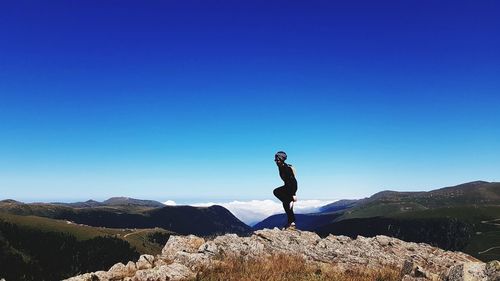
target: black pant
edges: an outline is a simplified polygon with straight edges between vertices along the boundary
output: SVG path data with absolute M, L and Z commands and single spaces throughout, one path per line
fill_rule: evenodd
M 283 204 L 284 209 L 286 214 L 287 214 L 288 222 L 287 224 L 289 225 L 293 222 L 295 222 L 295 216 L 293 212 L 293 208 L 290 208 L 290 204 L 293 200 L 293 196 L 290 191 L 290 188 L 285 185 L 274 189 L 273 193 Z

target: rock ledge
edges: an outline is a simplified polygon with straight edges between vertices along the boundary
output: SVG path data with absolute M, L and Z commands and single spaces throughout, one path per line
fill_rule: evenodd
M 470 280 L 489 281 L 500 281 L 500 262 L 495 261 L 484 263 L 469 255 L 459 252 L 450 252 L 422 243 L 405 242 L 395 238 L 384 236 L 369 238 L 358 236 L 355 240 L 345 236 L 329 236 L 323 239 L 313 232 L 301 231 L 283 231 L 276 228 L 256 231 L 249 237 L 240 237 L 234 234 L 227 234 L 208 241 L 204 239 L 193 235 L 185 236 L 171 236 L 163 249 L 161 255 L 155 257 L 150 255 L 142 255 L 137 262 L 129 262 L 125 265 L 121 263 L 116 264 L 107 271 L 88 273 L 67 279 L 67 281 L 87 281 L 104 280 L 127 281 L 166 280 L 182 280 L 194 278 L 199 270 L 213 266 L 221 257 L 234 255 L 246 258 L 260 258 L 277 254 L 285 254 L 296 255 L 303 258 L 308 262 L 334 266 L 341 270 L 356 268 L 376 269 L 386 267 L 397 268 L 401 273 L 401 280 L 437 280 L 460 281 Z

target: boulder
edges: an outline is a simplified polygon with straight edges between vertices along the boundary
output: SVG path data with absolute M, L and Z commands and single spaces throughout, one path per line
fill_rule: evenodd
M 173 263 L 169 265 L 163 265 L 158 267 L 142 270 L 138 270 L 135 275 L 132 279 L 132 281 L 139 281 L 166 280 L 173 281 L 186 279 L 195 277 L 195 275 L 190 269 L 183 265 L 179 263 Z
M 162 251 L 161 255 L 163 259 L 174 259 L 177 253 L 180 252 L 193 253 L 197 253 L 199 248 L 205 241 L 204 239 L 193 235 L 189 235 L 187 236 L 170 236 L 170 237 Z
M 127 276 L 128 271 L 126 270 L 126 266 L 122 263 L 118 263 L 114 265 L 108 270 L 109 279 L 112 280 L 121 280 Z

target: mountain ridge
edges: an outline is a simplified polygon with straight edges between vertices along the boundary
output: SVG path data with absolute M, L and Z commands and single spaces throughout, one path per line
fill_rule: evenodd
M 379 236 L 368 238 L 360 236 L 354 239 L 344 236 L 330 236 L 323 238 L 312 232 L 287 230 L 283 231 L 275 228 L 256 231 L 250 237 L 240 237 L 234 234 L 228 234 L 207 240 L 196 236 L 170 236 L 160 255 L 142 255 L 137 262 L 117 263 L 108 270 L 79 275 L 65 280 L 70 281 L 112 280 L 121 281 L 172 280 L 203 280 L 203 272 L 224 263 L 229 256 L 249 262 L 265 258 L 266 256 L 279 255 L 295 256 L 302 259 L 311 266 L 317 267 L 316 274 L 321 275 L 326 268 L 347 272 L 357 269 L 366 270 L 372 269 L 380 270 L 389 266 L 399 271 L 400 280 L 442 280 L 455 281 L 476 280 L 481 281 L 498 280 L 500 276 L 500 263 L 496 261 L 484 263 L 464 253 L 447 251 L 422 243 L 412 243 L 385 236 Z
M 30 204 L 15 202 L 0 202 L 0 212 L 26 216 L 30 215 L 70 221 L 79 224 L 97 227 L 120 228 L 149 228 L 160 227 L 181 234 L 213 235 L 230 232 L 237 233 L 242 235 L 250 232 L 251 228 L 242 222 L 224 207 L 216 205 L 207 207 L 197 207 L 184 205 L 172 206 L 167 206 L 162 204 L 162 207 L 154 208 L 142 205 L 123 205 L 124 197 L 115 197 L 111 202 L 116 205 L 95 206 L 82 208 L 56 204 L 44 203 L 28 203 Z M 139 204 L 149 204 L 148 200 L 139 200 Z
M 154 200 L 150 200 L 138 199 L 128 197 L 120 196 L 115 197 L 111 197 L 101 202 L 91 199 L 83 202 L 63 203 L 65 202 L 56 202 L 46 203 L 49 204 L 61 205 L 65 206 L 81 208 L 92 207 L 118 206 L 132 206 L 147 207 L 156 208 L 166 206 L 162 203 Z

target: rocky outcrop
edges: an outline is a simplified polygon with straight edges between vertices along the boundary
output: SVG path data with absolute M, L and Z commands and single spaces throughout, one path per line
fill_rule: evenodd
M 111 280 L 135 281 L 166 280 L 182 280 L 194 277 L 195 275 L 191 270 L 184 265 L 176 262 L 168 263 L 158 259 L 153 265 L 142 269 L 136 265 L 140 262 L 135 263 L 130 262 L 126 265 L 120 263 L 116 264 L 108 271 L 100 271 L 81 275 L 67 279 L 69 281 L 88 281 Z
M 445 251 L 427 244 L 406 242 L 386 236 L 378 236 L 371 238 L 359 236 L 355 239 L 344 236 L 335 236 L 331 235 L 323 239 L 314 233 L 305 231 L 281 231 L 276 228 L 271 230 L 267 229 L 256 231 L 249 237 L 240 237 L 234 234 L 227 234 L 208 241 L 202 238 L 191 235 L 187 236 L 171 236 L 163 249 L 161 254 L 155 257 L 143 254 L 137 262 L 130 262 L 125 265 L 121 263 L 116 264 L 108 271 L 89 273 L 68 279 L 68 281 L 115 280 L 132 281 L 155 280 L 181 280 L 194 278 L 197 272 L 205 268 L 213 266 L 224 256 L 239 256 L 250 259 L 279 254 L 296 255 L 303 258 L 308 262 L 324 266 L 334 266 L 341 271 L 357 268 L 375 269 L 389 267 L 398 269 L 401 274 L 401 280 L 437 280 L 460 281 L 472 280 L 491 281 L 500 281 L 500 262 L 494 261 L 486 264 L 464 253 Z

